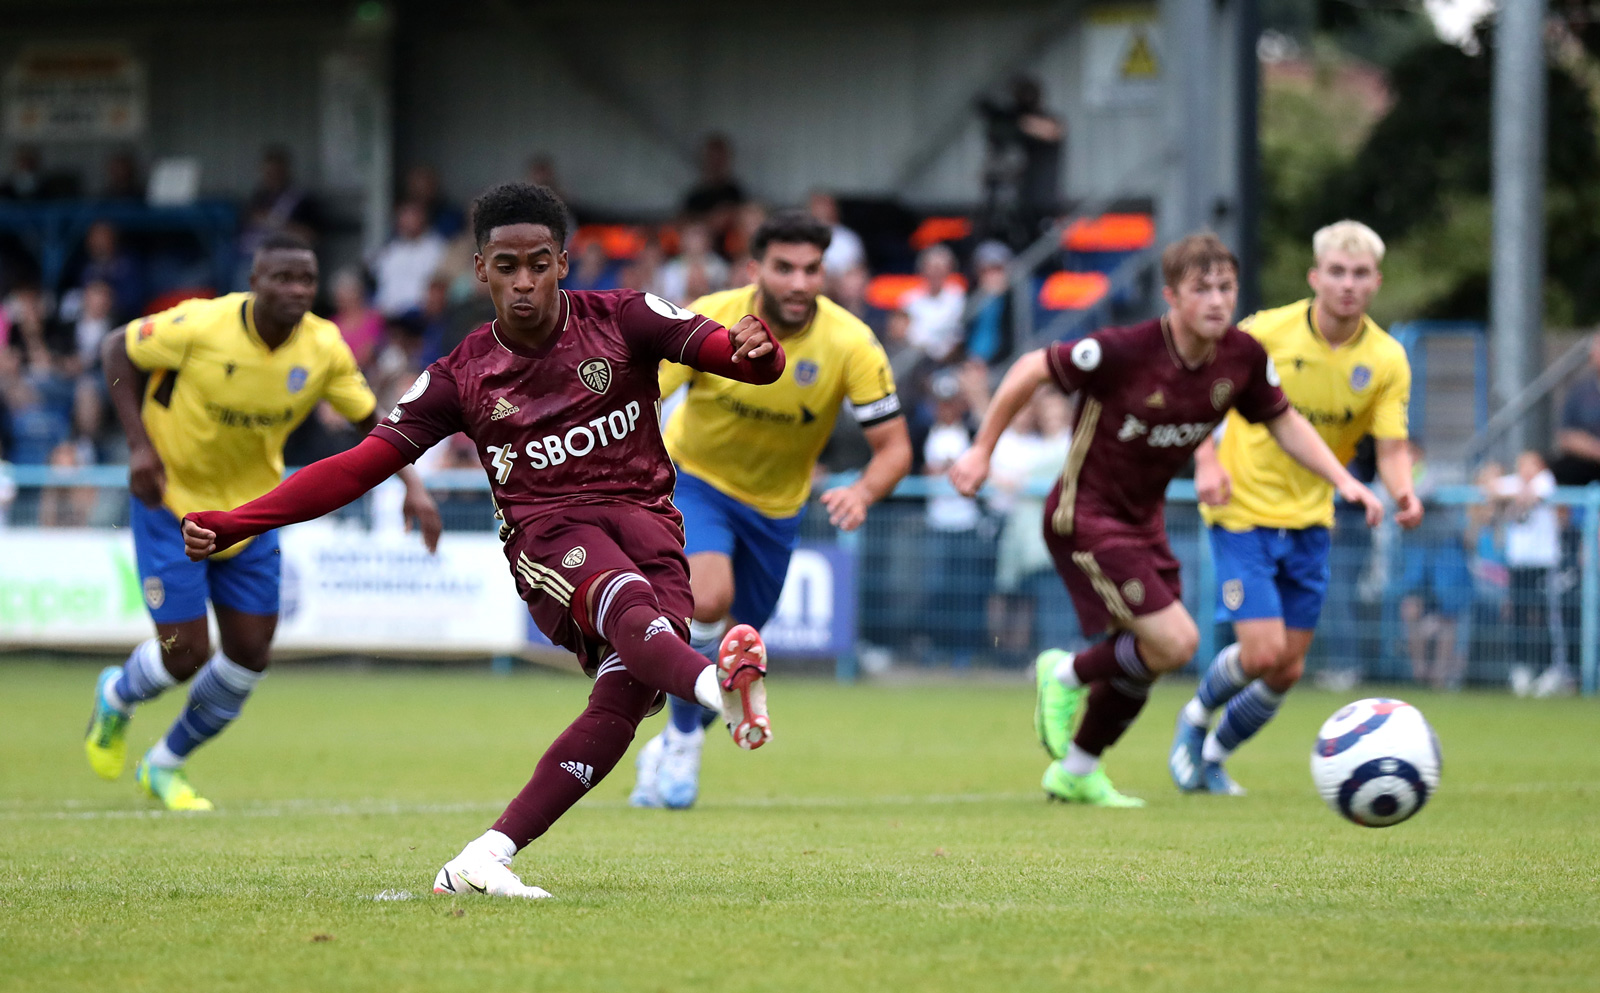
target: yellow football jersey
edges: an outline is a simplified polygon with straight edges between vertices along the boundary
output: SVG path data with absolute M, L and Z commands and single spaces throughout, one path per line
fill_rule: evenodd
M 829 437 L 842 403 L 847 399 L 858 422 L 869 427 L 900 415 L 900 407 L 888 359 L 871 330 L 842 307 L 819 295 L 816 314 L 806 329 L 781 341 L 786 354 L 786 369 L 776 384 L 756 386 L 700 372 L 675 363 L 663 363 L 659 382 L 663 398 L 687 382 L 687 398 L 674 412 L 663 434 L 669 453 L 680 467 L 766 516 L 780 518 L 797 514 L 809 497 L 813 468 Z M 711 294 L 692 303 L 689 309 L 728 326 L 756 311 L 756 285 Z
M 130 323 L 125 330 L 127 353 L 135 366 L 151 373 L 142 407 L 143 424 L 166 469 L 165 505 L 177 516 L 200 510 L 231 510 L 271 490 L 282 480 L 284 440 L 324 398 L 346 417 L 357 422 L 373 412 L 376 400 L 335 324 L 308 313 L 284 343 L 270 351 L 254 331 L 252 293 L 236 293 L 213 299 L 186 301 L 166 311 Z M 222 553 L 222 558 L 236 553 L 243 545 Z
M 1403 347 L 1367 316 L 1354 337 L 1340 347 L 1332 348 L 1317 328 L 1312 301 L 1304 300 L 1287 306 L 1259 312 L 1238 325 L 1260 341 L 1275 365 L 1284 391 L 1295 408 L 1309 420 L 1342 463 L 1353 458 L 1357 444 L 1368 433 L 1379 439 L 1406 439 L 1411 370 Z M 1296 529 L 1333 523 L 1333 487 L 1279 449 L 1265 426 L 1249 424 L 1236 413 L 1229 413 L 1218 451 L 1220 462 L 1232 477 L 1232 496 L 1223 507 L 1201 507 L 1202 517 L 1208 522 L 1237 532 L 1257 527 Z

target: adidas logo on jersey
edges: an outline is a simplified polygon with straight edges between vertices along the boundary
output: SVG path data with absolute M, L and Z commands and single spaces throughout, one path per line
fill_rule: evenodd
M 1145 399 L 1145 405 L 1149 408 L 1164 408 L 1166 403 L 1163 391 L 1158 389 Z
M 657 634 L 672 632 L 672 627 L 670 621 L 662 615 L 650 623 L 647 627 L 643 640 L 647 642 Z
M 586 789 L 592 788 L 593 767 L 588 764 L 569 760 L 561 763 L 560 768 L 570 773 L 582 783 Z
M 516 413 L 520 411 L 520 406 L 513 405 L 503 397 L 497 397 L 491 415 L 491 420 L 498 420 Z

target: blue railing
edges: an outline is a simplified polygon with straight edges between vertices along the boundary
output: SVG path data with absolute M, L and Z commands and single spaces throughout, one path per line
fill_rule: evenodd
M 1549 502 L 1570 509 L 1578 542 L 1578 658 L 1584 694 L 1594 694 L 1600 687 L 1600 483 L 1584 487 L 1559 487 Z M 0 474 L 7 474 L 20 489 L 83 487 L 120 489 L 126 486 L 127 467 L 110 465 L 68 469 L 33 465 L 0 466 Z M 1214 653 L 1214 625 L 1208 622 L 1216 600 L 1215 579 L 1209 543 L 1185 524 L 1183 533 L 1172 531 L 1175 544 L 1181 541 L 1193 559 L 1195 587 L 1189 600 L 1201 623 L 1202 643 L 1198 658 L 1207 659 Z M 486 476 L 476 469 L 457 469 L 424 474 L 428 488 L 442 492 L 486 494 L 489 488 Z M 910 510 L 927 497 L 951 495 L 955 492 L 945 478 L 915 477 L 903 481 L 892 496 L 901 513 Z M 1462 508 L 1482 504 L 1483 496 L 1476 487 L 1461 485 L 1438 488 L 1428 498 L 1436 508 Z M 1192 517 L 1196 496 L 1192 481 L 1176 479 L 1168 488 L 1167 499 L 1174 510 L 1181 508 Z M 864 575 L 862 558 L 868 550 L 861 532 L 834 532 L 833 539 L 858 562 L 858 575 Z M 1381 641 L 1391 644 L 1397 640 L 1395 611 L 1383 611 Z M 837 673 L 843 680 L 856 678 L 857 659 L 849 656 L 837 659 Z M 1389 544 L 1390 575 L 1399 574 L 1400 543 Z M 486 512 L 469 516 L 470 526 L 491 529 L 495 525 Z M 1048 495 L 1049 484 L 1036 484 L 1024 489 L 1021 495 L 1042 498 Z M 833 477 L 829 485 L 848 483 L 857 477 L 849 474 Z M 973 597 L 984 597 L 984 584 L 975 580 Z M 874 514 L 896 513 L 896 507 L 877 509 Z

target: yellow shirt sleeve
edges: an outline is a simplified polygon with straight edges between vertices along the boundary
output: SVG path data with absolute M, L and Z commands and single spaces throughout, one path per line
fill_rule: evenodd
M 330 365 L 328 381 L 322 395 L 340 414 L 353 423 L 358 423 L 374 412 L 376 405 L 376 399 L 348 346 L 340 339 L 334 347 L 334 358 Z
M 204 326 L 206 322 L 191 318 L 186 307 L 180 306 L 131 322 L 125 327 L 125 346 L 127 354 L 135 366 L 144 371 L 160 369 L 179 369 L 188 356 L 196 328 Z
M 674 392 L 693 378 L 695 370 L 688 366 L 673 362 L 663 361 L 660 366 L 659 377 L 659 389 L 660 395 L 663 400 L 671 396 Z
M 845 385 L 847 397 L 852 404 L 858 407 L 869 405 L 895 393 L 895 383 L 887 355 L 877 341 L 863 340 L 856 343 L 850 355 Z
M 1411 370 L 1403 354 L 1395 363 L 1392 371 L 1375 406 L 1371 430 L 1373 437 L 1383 439 L 1404 439 L 1408 437 L 1408 412 L 1411 384 Z

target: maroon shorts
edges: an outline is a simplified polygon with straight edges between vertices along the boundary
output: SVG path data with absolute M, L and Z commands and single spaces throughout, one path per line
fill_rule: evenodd
M 584 633 L 573 614 L 573 594 L 589 578 L 608 571 L 638 572 L 651 585 L 661 609 L 686 639 L 693 603 L 681 525 L 671 517 L 641 507 L 625 505 L 592 505 L 575 507 L 518 527 L 504 547 L 521 597 L 527 603 L 535 623 L 551 642 L 575 652 L 585 672 L 594 676 L 606 653 L 603 642 Z
M 1048 512 L 1044 521 L 1045 541 L 1073 603 L 1084 635 L 1092 637 L 1108 629 L 1126 628 L 1134 618 L 1158 612 L 1181 598 L 1180 565 L 1172 553 L 1165 534 L 1155 538 L 1062 536 L 1054 533 Z

